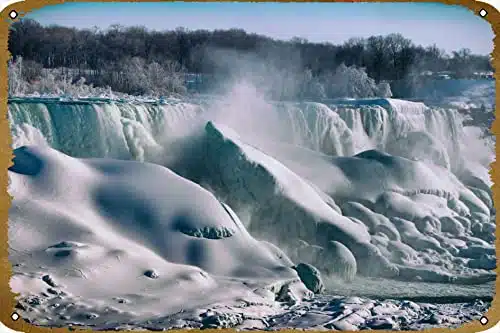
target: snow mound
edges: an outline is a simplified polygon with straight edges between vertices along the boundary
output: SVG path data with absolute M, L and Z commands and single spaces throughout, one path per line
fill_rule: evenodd
M 209 122 L 205 129 L 206 139 L 201 163 L 205 167 L 196 177 L 203 184 L 245 217 L 244 223 L 252 234 L 275 243 L 286 251 L 292 260 L 311 263 L 326 272 L 330 271 L 318 258 L 338 258 L 339 266 L 330 270 L 350 280 L 354 274 L 436 282 L 478 283 L 494 279 L 495 273 L 483 268 L 492 266 L 486 257 L 480 262 L 463 265 L 476 257 L 470 251 L 478 246 L 485 252 L 493 249 L 493 239 L 486 237 L 483 228 L 491 231 L 490 207 L 485 203 L 490 196 L 482 190 L 483 199 L 477 196 L 446 168 L 433 164 L 415 161 L 374 150 L 369 150 L 351 157 L 332 157 L 298 147 L 282 145 L 272 146 L 269 154 L 243 141 L 236 132 L 225 126 Z M 298 250 L 297 241 L 307 243 L 309 247 Z M 346 248 L 331 246 L 333 240 Z M 351 252 L 355 260 L 349 257 Z
M 132 318 L 148 318 L 155 315 L 166 315 L 224 301 L 229 303 L 244 299 L 250 302 L 260 302 L 272 310 L 274 298 L 253 293 L 258 289 L 269 290 L 274 285 L 298 284 L 294 290 L 297 298 L 308 294 L 291 265 L 291 261 L 275 246 L 257 241 L 246 230 L 231 208 L 217 200 L 210 192 L 161 166 L 136 162 L 104 159 L 76 159 L 47 147 L 22 147 L 15 150 L 14 164 L 9 170 L 10 194 L 14 197 L 9 216 L 9 232 L 10 260 L 15 267 L 10 287 L 24 297 L 26 310 L 38 313 L 55 311 L 73 322 L 103 323 L 111 319 L 123 324 Z
M 334 201 L 281 163 L 263 152 L 241 141 L 238 135 L 229 128 L 209 122 L 206 126 L 206 143 L 203 180 L 211 189 L 237 210 L 246 210 L 251 212 L 246 225 L 252 234 L 279 244 L 282 248 L 290 245 L 289 240 L 299 239 L 327 248 L 329 241 L 338 241 L 348 247 L 359 261 L 365 274 L 392 276 L 397 273 L 394 266 L 390 265 L 386 260 L 370 242 L 369 234 L 364 226 L 341 215 Z M 293 259 L 299 259 L 291 254 Z

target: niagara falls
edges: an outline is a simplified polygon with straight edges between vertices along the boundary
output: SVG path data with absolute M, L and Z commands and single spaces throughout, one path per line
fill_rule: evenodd
M 48 7 L 13 23 L 9 41 L 9 92 L 7 110 L 13 158 L 8 171 L 10 203 L 8 225 L 9 261 L 13 267 L 9 286 L 16 295 L 15 310 L 28 324 L 47 327 L 80 327 L 98 330 L 148 330 L 230 328 L 249 330 L 308 329 L 317 330 L 419 330 L 438 327 L 455 328 L 482 318 L 495 298 L 496 264 L 496 216 L 490 171 L 495 158 L 495 135 L 490 131 L 495 115 L 495 83 L 490 58 L 468 49 L 446 53 L 435 46 L 423 47 L 400 34 L 353 39 L 337 45 L 299 38 L 288 39 L 252 30 L 241 15 L 241 30 L 198 29 L 189 15 L 212 17 L 215 3 L 192 6 L 165 3 L 156 5 L 185 12 L 187 29 L 177 29 L 134 26 L 89 29 L 71 4 L 56 5 L 73 15 L 66 27 Z M 443 13 L 467 15 L 473 27 L 488 23 L 463 7 L 442 5 Z M 97 4 L 80 4 L 82 10 L 111 11 Z M 110 4 L 127 12 L 146 4 Z M 323 4 L 327 6 L 375 6 L 384 4 Z M 229 8 L 225 15 L 239 16 Z M 258 8 L 266 4 L 241 4 Z

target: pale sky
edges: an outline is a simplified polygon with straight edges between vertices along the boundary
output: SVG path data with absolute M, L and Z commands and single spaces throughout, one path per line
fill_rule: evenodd
M 90 28 L 94 26 L 106 28 L 113 24 L 119 24 L 125 26 L 141 25 L 153 30 L 170 30 L 181 26 L 191 30 L 202 29 L 221 29 L 238 28 L 279 39 L 289 39 L 295 36 L 305 38 L 314 42 L 331 42 L 337 44 L 342 43 L 352 37 L 364 37 L 394 33 L 400 33 L 418 44 L 426 46 L 434 44 L 448 52 L 466 47 L 479 54 L 488 54 L 492 52 L 494 35 L 490 24 L 485 20 L 464 7 L 447 5 L 439 3 L 277 3 L 244 3 L 230 2 L 224 3 L 210 2 L 206 3 L 172 2 L 148 3 L 131 2 L 127 3 L 85 3 L 81 2 L 47 6 L 28 14 L 27 17 L 34 19 L 45 25 L 53 24 L 81 28 Z

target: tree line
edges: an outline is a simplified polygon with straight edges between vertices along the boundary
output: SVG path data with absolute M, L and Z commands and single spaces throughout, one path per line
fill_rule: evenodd
M 411 94 L 412 85 L 416 84 L 416 78 L 424 71 L 448 71 L 458 78 L 465 78 L 477 71 L 492 71 L 489 55 L 474 55 L 467 48 L 448 54 L 435 45 L 427 47 L 416 45 L 410 40 L 399 34 L 352 39 L 340 45 L 329 43 L 313 43 L 301 38 L 296 38 L 286 41 L 246 32 L 240 29 L 218 30 L 190 30 L 183 28 L 166 31 L 151 31 L 143 27 L 127 27 L 113 25 L 106 29 L 80 29 L 58 26 L 43 26 L 32 19 L 23 19 L 11 24 L 8 48 L 14 59 L 21 56 L 24 60 L 23 75 L 28 81 L 36 79 L 44 69 L 64 68 L 78 79 L 83 76 L 88 83 L 98 87 L 107 86 L 116 91 L 134 94 L 143 94 L 158 91 L 184 92 L 183 73 L 198 73 L 210 77 L 226 77 L 235 74 L 235 60 L 250 56 L 256 62 L 260 62 L 280 73 L 294 73 L 293 80 L 304 78 L 314 86 L 321 85 L 326 97 L 334 97 L 335 93 L 328 93 L 327 85 L 334 86 L 339 82 L 329 82 L 329 78 L 336 77 L 338 81 L 341 74 L 369 81 L 369 85 L 374 87 L 388 81 L 395 96 Z M 221 50 L 232 52 L 233 56 L 227 58 L 213 55 L 220 54 Z M 295 88 L 303 93 L 312 88 Z

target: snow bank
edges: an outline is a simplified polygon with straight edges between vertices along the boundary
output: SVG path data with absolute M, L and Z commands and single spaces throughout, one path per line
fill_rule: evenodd
M 232 207 L 249 207 L 252 212 L 251 220 L 248 226 L 249 231 L 266 239 L 271 239 L 284 246 L 290 246 L 289 240 L 303 240 L 326 248 L 329 241 L 337 241 L 346 245 L 363 264 L 363 269 L 366 274 L 389 276 L 396 274 L 395 270 L 369 242 L 369 236 L 364 226 L 340 215 L 334 202 L 279 162 L 255 148 L 242 142 L 232 130 L 209 122 L 206 127 L 207 142 L 204 164 L 206 168 L 203 179 L 218 196 L 225 198 Z M 294 253 L 290 253 L 295 259 Z
M 194 177 L 248 219 L 245 223 L 252 234 L 277 243 L 295 260 L 308 261 L 328 272 L 327 262 L 335 259 L 321 261 L 340 251 L 330 251 L 329 242 L 336 241 L 345 246 L 354 256 L 359 274 L 371 276 L 383 276 L 401 279 L 413 279 L 436 282 L 466 282 L 491 280 L 496 275 L 487 272 L 487 263 L 480 268 L 471 261 L 476 259 L 469 250 L 479 245 L 484 252 L 493 249 L 493 240 L 472 229 L 472 225 L 486 225 L 493 228 L 486 191 L 479 198 L 447 169 L 436 165 L 407 159 L 372 150 L 350 157 L 331 157 L 297 147 L 276 145 L 269 154 L 246 143 L 232 129 L 209 122 L 206 127 L 205 154 L 200 162 L 204 169 Z M 301 243 L 306 244 L 306 250 L 297 251 Z
M 298 298 L 307 296 L 308 292 L 300 282 L 287 257 L 274 246 L 257 241 L 248 233 L 232 210 L 198 185 L 180 177 L 164 167 L 136 162 L 101 159 L 75 159 L 50 148 L 24 147 L 15 150 L 14 164 L 9 171 L 10 182 L 9 191 L 14 198 L 9 217 L 9 232 L 10 260 L 15 267 L 11 283 L 12 291 L 21 293 L 28 303 L 26 307 L 37 313 L 57 311 L 61 317 L 66 314 L 68 320 L 98 323 L 110 320 L 125 323 L 129 320 L 191 310 L 219 302 L 230 304 L 243 300 L 267 304 L 268 311 L 276 311 L 272 289 L 279 285 L 292 284 Z M 49 307 L 39 293 L 57 295 L 58 309 Z M 253 292 L 259 290 L 267 290 L 268 295 Z M 44 320 L 42 315 L 39 323 L 43 325 Z

